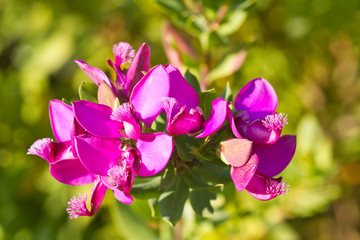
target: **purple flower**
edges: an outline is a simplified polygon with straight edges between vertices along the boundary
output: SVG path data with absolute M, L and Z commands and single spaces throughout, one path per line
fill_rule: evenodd
M 231 166 L 230 173 L 237 190 L 241 191 L 245 189 L 254 197 L 260 200 L 269 200 L 277 196 L 288 193 L 288 187 L 287 183 L 281 182 L 282 178 L 273 178 L 282 172 L 290 162 L 295 152 L 296 146 L 296 137 L 291 135 L 286 135 L 281 137 L 280 137 L 276 143 L 271 145 L 259 145 L 245 139 L 233 139 L 227 140 L 221 143 L 221 155 L 223 160 Z
M 73 185 L 82 185 L 92 183 L 96 177 L 84 167 L 77 156 L 73 146 L 73 138 L 77 133 L 82 132 L 77 124 L 71 107 L 60 101 L 56 100 L 51 100 L 49 106 L 50 120 L 54 135 L 58 142 L 53 142 L 53 140 L 49 138 L 39 139 L 28 149 L 28 154 L 36 155 L 45 159 L 49 164 L 50 172 L 54 178 L 63 183 Z
M 279 139 L 282 129 L 287 123 L 287 115 L 280 113 L 279 115 L 276 111 L 278 100 L 275 91 L 269 82 L 261 78 L 257 78 L 246 84 L 239 92 L 234 101 L 234 107 L 237 112 L 234 117 L 235 128 L 233 128 L 234 135 L 237 131 L 243 137 L 259 144 L 273 144 Z
M 81 60 L 74 60 L 78 65 L 91 80 L 98 86 L 104 81 L 112 90 L 116 97 L 120 99 L 124 99 L 129 100 L 132 91 L 135 86 L 140 80 L 144 76 L 143 72 L 149 71 L 150 61 L 150 50 L 149 46 L 144 42 L 139 49 L 135 55 L 135 53 L 130 44 L 121 42 L 113 46 L 113 51 L 115 58 L 115 62 L 109 59 L 108 60 L 109 65 L 114 68 L 116 75 L 116 85 L 108 78 L 104 72 L 96 68 L 89 65 Z M 126 63 L 130 63 L 129 70 L 128 68 L 125 74 L 122 68 Z
M 116 198 L 120 201 L 127 204 L 131 203 L 133 199 L 130 192 L 135 175 L 144 176 L 151 176 L 156 174 L 162 170 L 168 162 L 172 153 L 173 147 L 172 137 L 164 133 L 152 133 L 146 134 L 142 132 L 141 122 L 145 122 L 145 126 L 149 127 L 162 110 L 162 104 L 160 100 L 168 95 L 169 91 L 169 78 L 165 68 L 159 65 L 150 70 L 135 86 L 130 96 L 130 102 L 124 103 L 114 110 L 110 107 L 106 105 L 98 104 L 87 101 L 77 101 L 72 103 L 74 111 L 75 118 L 88 134 L 79 135 L 75 137 L 75 141 L 76 151 L 82 163 L 93 173 L 100 176 L 100 180 L 105 186 L 113 191 Z M 120 138 L 127 139 L 125 149 L 121 149 L 122 144 Z
M 167 116 L 167 124 L 166 129 L 169 134 L 176 135 L 188 134 L 193 135 L 202 131 L 204 131 L 195 138 L 200 138 L 208 136 L 216 132 L 222 125 L 228 116 L 228 107 L 229 103 L 221 98 L 217 99 L 212 102 L 212 111 L 208 119 L 205 121 L 203 113 L 199 105 L 199 98 L 197 93 L 183 77 L 178 69 L 170 65 L 166 65 L 166 69 L 169 74 L 170 80 L 170 91 L 169 96 L 163 99 L 164 109 Z

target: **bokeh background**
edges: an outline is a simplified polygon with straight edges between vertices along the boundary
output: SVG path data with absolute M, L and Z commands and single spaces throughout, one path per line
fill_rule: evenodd
M 356 0 L 289 0 L 239 1 L 223 1 L 224 8 L 218 1 L 189 1 L 108 0 L 100 1 L 56 0 L 50 1 L 0 0 L 0 240 L 57 239 L 207 239 L 344 239 L 353 240 L 360 239 L 360 98 L 359 54 L 360 38 L 360 2 Z M 270 81 L 278 93 L 279 103 L 278 111 L 287 113 L 289 122 L 283 133 L 298 135 L 298 145 L 294 159 L 282 175 L 292 188 L 287 196 L 261 203 L 244 192 L 237 193 L 232 186 L 225 186 L 225 194 L 219 195 L 213 203 L 216 212 L 204 218 L 196 216 L 190 206 L 185 206 L 183 218 L 174 230 L 158 218 L 153 218 L 145 200 L 137 200 L 130 206 L 118 204 L 112 195 L 108 194 L 98 214 L 91 218 L 68 219 L 65 209 L 68 200 L 79 192 L 90 192 L 91 186 L 76 187 L 61 185 L 49 175 L 47 162 L 37 157 L 26 155 L 27 149 L 37 139 L 52 136 L 48 115 L 48 103 L 50 99 L 76 100 L 79 83 L 88 80 L 72 60 L 81 59 L 98 68 L 110 71 L 105 58 L 112 58 L 112 45 L 120 41 L 130 42 L 136 50 L 144 41 L 151 46 L 151 66 L 170 62 L 189 68 L 200 79 L 205 79 L 202 86 L 215 87 L 219 95 L 229 81 L 235 94 L 248 81 L 257 77 L 263 77 Z M 194 48 L 189 51 L 176 45 L 179 41 L 170 41 L 180 36 Z M 180 57 L 170 53 L 173 48 L 179 50 Z M 225 22 L 225 30 L 218 27 Z M 179 2 L 184 2 L 185 11 Z M 193 23 L 198 26 L 194 31 Z

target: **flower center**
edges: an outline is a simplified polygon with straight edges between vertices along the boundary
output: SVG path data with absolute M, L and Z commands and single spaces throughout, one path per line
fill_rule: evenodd
M 273 179 L 270 178 L 266 180 L 266 192 L 267 194 L 271 194 L 277 196 L 286 195 L 290 190 L 287 188 L 291 187 L 286 183 L 288 182 L 279 182 Z
M 91 216 L 91 214 L 88 210 L 86 206 L 87 194 L 84 194 L 82 197 L 81 193 L 79 193 L 79 197 L 77 199 L 74 195 L 73 198 L 68 202 L 68 206 L 66 209 L 70 219 L 78 218 L 80 216 Z
M 108 183 L 113 186 L 117 188 L 123 186 L 124 186 L 128 183 L 127 182 L 129 175 L 129 170 L 128 172 L 126 166 L 120 166 L 118 165 L 108 170 Z
M 278 129 L 281 130 L 287 123 L 287 115 L 283 113 L 278 114 L 276 113 L 275 113 L 271 115 L 267 115 L 262 121 L 263 125 L 267 128 L 274 130 Z

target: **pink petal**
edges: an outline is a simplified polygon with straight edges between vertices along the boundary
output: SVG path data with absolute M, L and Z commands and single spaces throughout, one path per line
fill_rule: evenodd
M 133 201 L 133 197 L 128 193 L 126 193 L 118 189 L 114 189 L 113 192 L 114 192 L 114 196 L 115 196 L 117 200 L 125 204 L 131 204 Z
M 136 171 L 139 176 L 151 176 L 156 174 L 162 170 L 167 164 L 171 156 L 173 149 L 173 144 L 172 137 L 164 133 L 155 133 L 153 134 L 141 134 L 140 138 L 136 142 L 136 146 L 141 155 L 141 160 L 137 167 Z
M 224 140 L 226 141 L 221 142 L 220 146 L 221 150 L 221 158 L 223 159 L 229 164 L 235 167 L 240 167 L 244 165 L 249 159 L 251 155 L 252 146 L 252 142 L 246 139 L 241 139 L 233 138 L 235 139 Z
M 78 65 L 89 78 L 98 86 L 100 85 L 102 81 L 105 81 L 114 92 L 115 94 L 116 90 L 116 89 L 114 85 L 107 76 L 104 72 L 99 69 L 96 68 L 89 65 L 85 62 L 81 60 L 75 60 L 74 62 Z
M 265 127 L 261 120 L 257 119 L 252 121 L 249 125 L 245 126 L 244 127 L 244 133 L 246 138 L 256 143 L 261 144 L 273 144 L 277 141 L 281 134 L 281 129 L 275 129 L 275 130 Z
M 92 136 L 87 134 L 84 134 L 79 136 L 75 137 L 75 143 L 77 154 L 84 166 L 92 172 L 99 175 L 107 175 L 107 172 L 112 166 L 117 165 L 121 157 L 122 152 L 121 147 L 121 141 L 116 138 L 101 138 Z
M 257 167 L 258 165 L 258 157 L 254 153 L 245 165 L 239 167 L 231 166 L 230 174 L 233 181 L 237 190 L 238 191 L 242 191 L 248 184 L 254 175 Z
M 227 113 L 228 105 L 231 104 L 223 99 L 219 98 L 212 101 L 212 111 L 209 117 L 204 123 L 204 128 L 203 132 L 195 137 L 196 138 L 201 138 L 206 137 L 216 132 L 222 126 L 225 121 L 227 117 Z
M 163 66 L 159 65 L 151 69 L 138 83 L 134 88 L 132 94 L 130 98 L 130 102 L 134 105 L 136 110 L 140 115 L 146 126 L 149 127 L 162 110 L 163 106 L 162 101 L 163 97 L 167 97 L 169 93 L 170 86 L 168 74 Z
M 132 104 L 130 103 L 124 103 L 114 110 L 110 118 L 113 120 L 115 120 L 123 123 L 124 129 L 121 130 L 121 133 L 124 137 L 136 140 L 140 137 L 141 131 L 142 130 L 138 119 L 137 119 L 135 110 Z
M 245 85 L 239 92 L 234 101 L 234 106 L 237 111 L 245 111 L 249 114 L 250 120 L 256 119 L 260 119 L 275 112 L 278 102 L 277 96 L 275 91 L 271 84 L 266 80 L 262 78 L 254 79 Z
M 290 135 L 285 135 L 280 137 L 277 142 L 271 145 L 261 145 L 253 144 L 253 153 L 257 154 L 259 158 L 259 162 L 258 171 L 259 171 L 270 177 L 276 176 L 283 171 L 290 162 L 295 152 L 296 148 L 296 136 Z
M 88 184 L 94 181 L 95 178 L 93 173 L 89 172 L 83 165 L 77 157 L 73 154 L 71 141 L 67 141 L 65 142 L 56 143 L 54 142 L 50 143 L 51 153 L 50 168 L 50 172 L 53 177 L 59 181 L 66 184 L 73 185 L 81 185 Z
M 227 108 L 227 119 L 231 128 L 232 132 L 233 132 L 234 136 L 240 139 L 244 138 L 242 137 L 237 129 L 235 122 L 234 117 L 231 110 L 229 106 Z
M 134 87 L 140 80 L 143 76 L 143 72 L 148 72 L 150 64 L 150 50 L 149 46 L 145 43 L 143 43 L 137 52 L 126 74 L 125 86 L 124 87 L 125 93 L 127 97 L 130 97 Z
M 112 113 L 112 109 L 108 106 L 87 101 L 83 100 L 72 102 L 73 107 L 76 119 L 83 128 L 90 133 L 96 136 L 103 137 L 122 137 L 120 130 L 123 126 L 120 122 L 110 119 Z
M 288 187 L 287 183 L 283 183 L 281 182 L 282 178 L 281 177 L 277 178 L 271 178 L 264 175 L 258 172 L 256 172 L 246 187 L 247 192 L 254 197 L 259 200 L 265 201 L 270 200 L 276 197 L 287 193 L 288 192 L 287 187 Z
M 49 104 L 49 112 L 51 125 L 53 133 L 55 137 L 58 142 L 66 141 L 71 139 L 70 132 L 71 125 L 74 117 L 74 114 L 72 108 L 64 103 L 64 102 L 57 100 L 51 100 Z
M 175 98 L 180 106 L 186 105 L 186 109 L 188 112 L 193 108 L 195 109 L 199 104 L 199 98 L 197 93 L 188 82 L 187 82 L 178 69 L 168 64 L 168 65 L 165 66 L 167 72 L 168 72 L 170 79 L 170 90 L 169 97 L 171 97 Z
M 78 158 L 74 158 L 72 159 L 67 159 L 59 160 L 51 164 L 50 165 L 50 172 L 53 177 L 60 182 L 71 185 L 83 185 L 92 183 L 95 179 L 95 178 L 94 174 L 88 171 L 82 164 Z
M 107 187 L 100 181 L 99 177 L 95 180 L 91 193 L 90 201 L 91 207 L 91 211 L 89 211 L 93 214 L 97 211 L 101 204 L 103 200 L 107 190 Z
M 168 119 L 167 131 L 169 134 L 176 135 L 189 134 L 196 133 L 202 130 L 201 129 L 201 128 L 204 121 L 204 116 L 201 109 L 199 107 L 195 109 L 191 109 L 190 112 L 185 111 L 185 104 L 178 114 L 174 116 L 174 117 L 169 124 L 169 120 Z
M 40 139 L 34 142 L 32 145 L 28 150 L 27 154 L 36 155 L 43 158 L 44 159 L 50 163 L 51 162 L 50 147 L 51 142 L 52 144 L 52 139 L 48 138 L 42 138 L 44 139 Z

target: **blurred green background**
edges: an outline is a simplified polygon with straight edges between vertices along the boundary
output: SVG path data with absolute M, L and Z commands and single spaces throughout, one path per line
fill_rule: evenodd
M 95 1 L 59 0 L 48 1 L 0 0 L 0 240 L 55 239 L 209 239 L 360 239 L 360 98 L 359 54 L 360 38 L 360 2 L 356 0 L 335 1 L 331 0 L 262 0 L 251 6 L 251 1 L 224 1 L 225 8 L 217 1 L 183 1 L 188 10 L 183 14 L 175 14 L 180 1 L 114 0 Z M 108 194 L 98 214 L 91 218 L 68 219 L 65 209 L 68 200 L 79 192 L 90 192 L 91 186 L 74 187 L 60 184 L 49 175 L 47 162 L 40 158 L 26 155 L 27 149 L 37 139 L 52 136 L 48 115 L 48 103 L 50 99 L 76 100 L 79 83 L 88 80 L 72 60 L 81 59 L 98 68 L 110 71 L 105 58 L 112 58 L 112 45 L 120 41 L 129 42 L 136 49 L 145 41 L 151 46 L 151 66 L 168 63 L 165 47 L 175 47 L 165 39 L 169 25 L 191 43 L 197 54 L 173 59 L 172 64 L 180 59 L 183 67 L 188 68 L 208 85 L 222 91 L 229 80 L 235 93 L 252 78 L 263 77 L 270 81 L 278 93 L 279 103 L 278 111 L 287 113 L 289 123 L 282 132 L 299 136 L 296 154 L 292 162 L 282 175 L 291 187 L 291 192 L 286 196 L 267 202 L 261 202 L 251 197 L 245 192 L 237 193 L 232 185 L 225 186 L 224 195 L 219 195 L 213 203 L 216 212 L 206 218 L 197 217 L 189 205 L 185 206 L 183 218 L 174 230 L 158 218 L 153 218 L 145 200 L 137 200 L 130 206 L 118 204 L 112 195 Z M 226 56 L 238 56 L 242 59 L 246 56 L 244 64 L 228 69 L 235 60 Z M 232 11 L 230 6 L 248 4 Z M 197 23 L 198 30 L 192 32 L 192 23 Z M 224 22 L 229 24 L 224 30 L 218 27 Z M 225 9 L 224 18 L 219 15 Z M 202 34 L 197 35 L 199 28 Z

